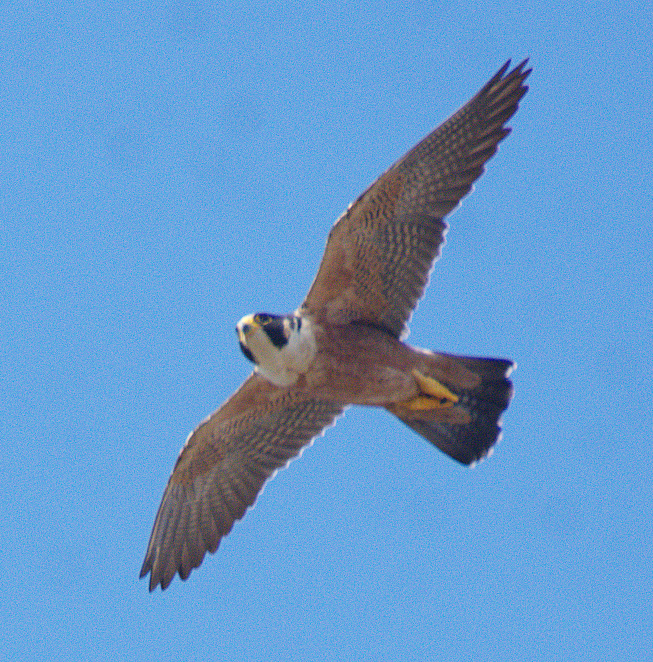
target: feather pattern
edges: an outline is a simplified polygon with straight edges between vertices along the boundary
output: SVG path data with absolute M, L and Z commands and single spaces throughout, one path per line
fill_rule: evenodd
M 342 404 L 310 398 L 292 389 L 280 389 L 258 375 L 252 375 L 233 396 L 190 435 L 181 452 L 167 486 L 156 518 L 140 576 L 150 573 L 150 591 L 160 585 L 165 590 L 177 572 L 185 580 L 193 568 L 200 566 L 206 552 L 215 552 L 222 537 L 229 533 L 235 521 L 243 517 L 247 508 L 253 504 L 265 481 L 297 455 L 343 412 Z
M 362 322 L 384 328 L 396 337 L 405 337 L 411 314 L 425 290 L 433 264 L 440 254 L 447 228 L 444 217 L 456 207 L 484 171 L 484 165 L 510 131 L 504 124 L 517 110 L 519 101 L 528 89 L 523 83 L 529 72 L 524 61 L 505 77 L 509 62 L 465 105 L 406 154 L 369 187 L 348 209 L 332 228 L 318 273 L 299 312 L 336 324 Z

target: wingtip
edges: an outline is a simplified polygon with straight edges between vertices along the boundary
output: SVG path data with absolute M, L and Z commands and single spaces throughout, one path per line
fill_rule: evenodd
M 502 79 L 506 73 L 505 78 L 515 77 L 519 77 L 523 80 L 529 76 L 533 68 L 531 67 L 525 70 L 524 69 L 529 62 L 530 58 L 526 57 L 509 72 L 508 71 L 512 61 L 511 58 L 507 60 L 496 73 L 493 78 L 495 80 Z
M 171 582 L 172 578 L 166 582 L 163 578 L 157 578 L 151 573 L 148 585 L 148 590 L 151 594 L 160 586 L 162 591 L 165 591 Z M 138 579 L 143 579 L 147 575 L 149 571 L 140 575 Z
M 509 76 L 519 76 L 523 82 L 529 76 L 533 70 L 532 66 L 527 69 L 524 69 L 529 62 L 530 58 L 528 57 L 520 62 L 510 73 Z M 524 88 L 528 89 L 525 85 Z M 510 63 L 510 60 L 507 62 Z
M 154 592 L 159 585 L 161 585 L 161 589 L 165 590 L 172 580 L 172 577 L 166 582 L 164 577 L 159 576 L 159 573 L 155 572 L 154 565 L 149 555 L 145 559 L 139 573 L 139 580 L 143 579 L 149 574 L 150 576 L 148 585 L 148 589 L 150 593 Z
M 139 580 L 144 579 L 149 573 L 150 577 L 148 585 L 148 589 L 150 593 L 154 591 L 158 584 L 159 581 L 155 582 L 153 572 L 151 575 L 151 567 L 146 559 L 139 573 Z

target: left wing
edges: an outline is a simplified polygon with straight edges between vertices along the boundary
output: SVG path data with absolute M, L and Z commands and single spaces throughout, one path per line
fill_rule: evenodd
M 484 165 L 511 130 L 504 125 L 517 110 L 519 101 L 528 89 L 523 83 L 531 70 L 524 70 L 526 60 L 506 75 L 508 61 L 470 101 L 411 150 L 387 171 L 352 204 L 331 230 L 319 271 L 299 312 L 335 324 L 360 322 L 383 328 L 398 338 L 407 332 L 407 321 L 424 291 L 432 265 L 439 255 L 447 227 L 442 218 L 456 207 L 484 171 Z
M 243 517 L 248 506 L 252 505 L 266 480 L 293 458 L 342 413 L 344 406 L 328 401 L 311 399 L 305 392 L 292 388 L 278 388 L 255 373 L 248 378 L 236 393 L 190 435 L 177 460 L 156 517 L 140 577 L 151 573 L 149 587 L 151 592 L 159 584 L 165 590 L 177 572 L 184 581 L 193 569 L 200 565 L 206 552 L 215 552 L 222 537 L 228 534 L 235 521 Z

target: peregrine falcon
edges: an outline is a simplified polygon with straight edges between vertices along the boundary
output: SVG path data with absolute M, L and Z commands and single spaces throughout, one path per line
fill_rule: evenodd
M 264 483 L 337 419 L 349 405 L 382 407 L 452 458 L 470 466 L 488 455 L 500 436 L 501 413 L 507 408 L 514 392 L 508 377 L 514 365 L 510 360 L 458 356 L 414 348 L 405 343 L 410 316 L 424 292 L 434 261 L 439 257 L 447 228 L 443 218 L 458 206 L 510 130 L 505 126 L 528 89 L 524 82 L 530 73 L 526 60 L 508 73 L 509 61 L 464 106 L 409 151 L 352 203 L 331 229 L 317 275 L 303 303 L 295 312 L 284 315 L 260 313 L 241 318 L 235 329 L 243 353 L 254 365 L 253 373 L 229 399 L 190 434 L 177 459 L 158 510 L 140 576 L 150 574 L 149 589 L 167 588 L 176 573 L 184 580 L 219 543 L 254 502 Z

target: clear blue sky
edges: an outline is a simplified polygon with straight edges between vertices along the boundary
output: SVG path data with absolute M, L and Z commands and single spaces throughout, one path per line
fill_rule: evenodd
M 628 3 L 388 2 L 155 2 L 4 2 L 0 11 L 0 384 L 1 477 L 0 616 L 3 655 L 9 660 L 433 660 L 462 661 L 641 660 L 652 650 L 653 358 L 652 36 L 650 11 Z M 257 310 L 290 311 L 301 301 L 315 273 L 329 228 L 337 216 L 375 177 L 476 92 L 506 59 L 528 57 L 535 69 L 512 131 L 473 192 L 451 218 L 447 246 L 412 323 L 411 344 L 451 352 L 516 359 L 516 398 L 505 416 L 504 438 L 491 459 L 472 470 L 462 468 L 383 412 L 353 409 L 266 488 L 255 507 L 191 578 L 152 595 L 137 577 L 165 482 L 187 433 L 234 391 L 250 371 L 232 331 L 241 315 Z

